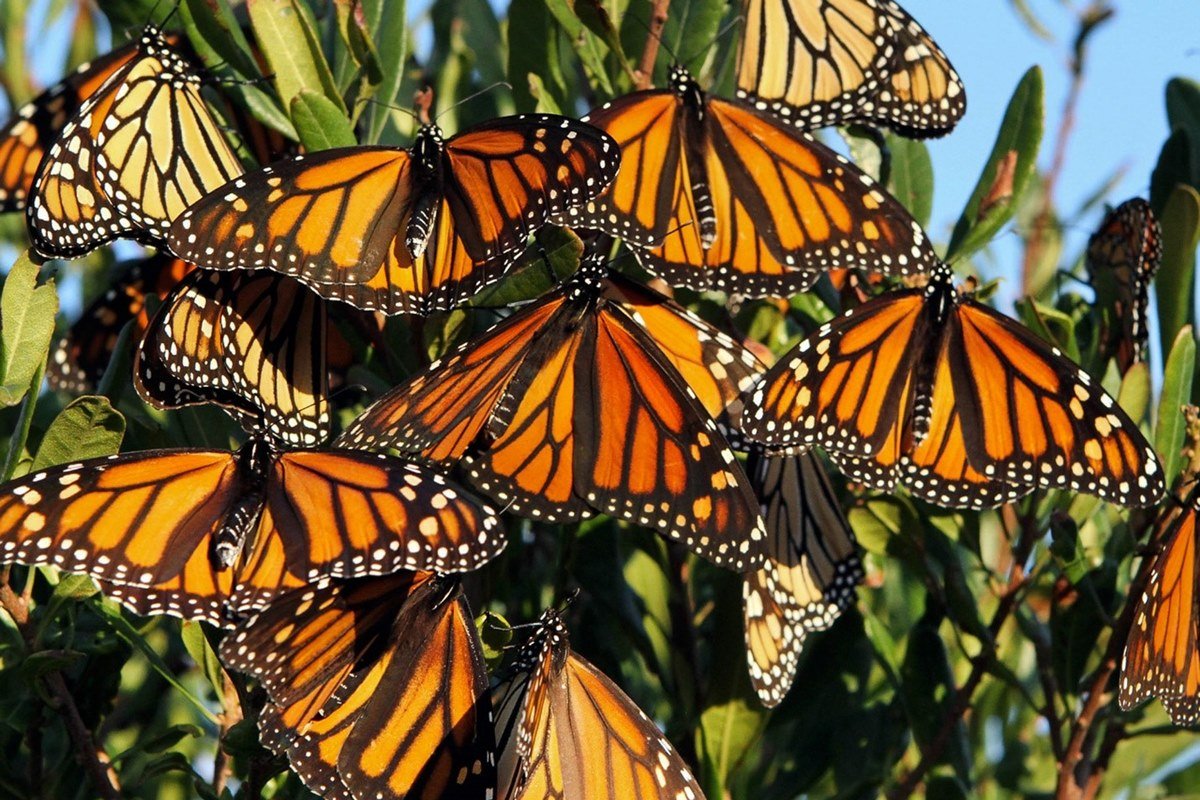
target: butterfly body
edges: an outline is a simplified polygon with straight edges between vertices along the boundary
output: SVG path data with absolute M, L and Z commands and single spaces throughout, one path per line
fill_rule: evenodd
M 263 438 L 251 438 L 237 453 L 236 460 L 238 477 L 240 484 L 238 499 L 230 509 L 213 537 L 214 558 L 221 569 L 228 569 L 235 564 L 248 541 L 252 541 L 266 504 L 266 488 L 272 457 L 270 445 Z
M 605 194 L 570 208 L 558 218 L 571 226 L 599 230 L 631 243 L 642 266 L 671 283 L 700 291 L 721 290 L 750 297 L 790 295 L 808 289 L 826 269 L 849 266 L 891 274 L 912 274 L 931 269 L 937 259 L 924 233 L 908 212 L 854 165 L 806 133 L 747 103 L 706 94 L 684 67 L 673 67 L 669 87 L 626 94 L 589 113 L 584 120 L 610 134 L 622 147 L 622 168 Z
M 952 271 L 943 264 L 931 275 L 928 287 L 886 293 L 823 325 L 774 366 L 751 393 L 743 417 L 745 435 L 771 447 L 794 452 L 821 445 L 851 478 L 888 492 L 902 479 L 912 492 L 933 502 L 954 507 L 985 508 L 1008 502 L 1040 486 L 1090 493 L 1120 504 L 1142 506 L 1154 503 L 1164 490 L 1159 459 L 1136 425 L 1087 373 L 1022 326 L 954 289 Z
M 425 251 L 436 220 L 438 209 L 444 190 L 443 172 L 444 168 L 444 138 L 440 129 L 435 125 L 422 126 L 418 133 L 411 150 L 413 162 L 414 207 L 406 229 L 406 244 L 413 259 L 419 259 Z

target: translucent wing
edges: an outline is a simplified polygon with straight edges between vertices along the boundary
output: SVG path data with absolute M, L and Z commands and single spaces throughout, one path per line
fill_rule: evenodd
M 1134 364 L 1145 360 L 1149 333 L 1148 326 L 1149 287 L 1162 260 L 1162 230 L 1149 203 L 1141 198 L 1132 198 L 1112 210 L 1089 240 L 1086 262 L 1091 281 L 1097 292 L 1097 305 L 1112 310 L 1105 341 L 1106 347 L 1115 351 L 1118 363 L 1124 372 Z
M 248 430 L 263 429 L 276 440 L 295 446 L 312 446 L 323 442 L 329 437 L 330 419 L 326 357 L 326 308 L 323 300 L 294 280 L 273 272 L 197 272 L 176 289 L 163 305 L 138 348 L 134 370 L 135 384 L 143 399 L 157 407 L 166 409 L 214 401 L 232 412 Z

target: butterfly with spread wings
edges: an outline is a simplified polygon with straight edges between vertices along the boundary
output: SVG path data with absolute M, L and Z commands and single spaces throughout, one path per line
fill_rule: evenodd
M 1106 321 L 1103 339 L 1106 352 L 1114 352 L 1122 372 L 1126 371 L 1134 364 L 1145 361 L 1148 341 L 1149 301 L 1150 284 L 1161 263 L 1163 251 L 1161 227 L 1149 203 L 1142 198 L 1133 198 L 1119 205 L 1106 216 L 1100 227 L 1089 239 L 1086 262 L 1092 285 L 1096 288 L 1098 307 L 1111 310 L 1111 319 Z
M 1012 320 L 957 292 L 949 266 L 941 265 L 924 288 L 892 292 L 873 299 L 826 324 L 782 358 L 751 391 L 742 420 L 745 435 L 770 447 L 796 450 L 819 444 L 851 478 L 887 492 L 902 480 L 914 495 L 950 507 L 985 508 L 1011 501 L 1039 487 L 1069 489 L 1128 506 L 1149 506 L 1164 493 L 1164 480 L 1158 457 L 1131 419 L 1092 378 L 1055 349 Z
M 571 521 L 598 511 L 651 528 L 680 541 L 704 557 L 735 570 L 754 568 L 762 563 L 763 524 L 746 477 L 706 407 L 718 407 L 754 374 L 734 342 L 652 291 L 609 271 L 602 257 L 587 257 L 576 275 L 557 290 L 517 312 L 375 401 L 337 440 L 342 447 L 393 448 L 447 465 L 462 464 L 476 488 L 513 510 L 547 521 Z M 685 384 L 681 371 L 697 383 L 698 393 Z
M 704 800 L 699 784 L 663 733 L 612 680 L 570 649 L 567 629 L 558 613 L 549 609 L 541 618 L 537 633 L 523 645 L 507 677 L 493 693 L 497 724 L 498 800 L 541 800 L 546 797 L 567 800 Z
M 75 115 L 82 103 L 96 92 L 112 74 L 129 62 L 139 51 L 134 41 L 80 66 L 70 76 L 51 87 L 17 110 L 15 117 L 0 129 L 0 213 L 23 210 L 38 168 L 47 149 L 54 143 L 69 120 Z M 178 42 L 178 36 L 168 34 L 168 40 L 172 45 Z
M 670 89 L 637 92 L 618 98 L 583 118 L 612 136 L 622 147 L 622 167 L 611 187 L 597 199 L 569 209 L 560 219 L 573 226 L 604 231 L 634 245 L 641 265 L 671 283 L 699 290 L 717 289 L 748 296 L 788 296 L 808 289 L 827 269 L 852 267 L 895 274 L 920 273 L 934 266 L 937 257 L 923 231 L 907 211 L 854 165 L 807 134 L 741 102 L 706 96 L 685 68 L 673 68 Z
M 807 634 L 827 629 L 855 599 L 855 587 L 865 577 L 854 536 L 820 459 L 812 451 L 792 456 L 772 456 L 751 452 L 746 468 L 761 503 L 768 534 L 766 567 L 743 577 L 743 601 L 748 665 L 752 683 L 763 705 L 776 706 L 790 690 Z
M 951 131 L 966 112 L 965 87 L 946 56 L 923 28 L 904 9 L 890 0 L 745 0 L 746 27 L 738 56 L 737 96 L 808 129 L 859 122 L 886 126 L 903 135 L 919 138 L 942 136 Z
M 237 451 L 186 449 L 133 452 L 44 469 L 0 486 L 0 562 L 55 566 L 66 571 L 87 574 L 109 584 L 106 591 L 141 614 L 164 613 L 226 625 L 232 614 L 260 607 L 276 595 L 327 576 L 342 577 L 385 574 L 404 568 L 452 572 L 475 569 L 499 553 L 505 544 L 494 510 L 432 470 L 389 457 L 344 450 L 280 449 L 269 439 L 254 436 Z
M 258 614 L 239 625 L 220 646 L 226 665 L 257 677 L 269 698 L 258 719 L 264 745 L 285 755 L 311 790 L 331 800 L 374 797 L 441 798 L 483 798 L 495 783 L 494 736 L 486 667 L 469 606 L 456 581 L 426 573 L 401 573 L 384 577 L 329 582 L 282 596 Z
M 1200 489 L 1193 490 L 1185 505 L 1173 518 L 1166 512 L 1162 518 L 1166 528 L 1157 541 L 1158 549 L 1136 609 L 1123 654 L 1119 690 L 1120 707 L 1127 710 L 1156 695 L 1176 725 L 1191 726 L 1200 722 L 1200 596 L 1200 564 L 1198 560 L 1197 517 L 1200 512 Z
M 152 245 L 164 240 L 170 222 L 187 207 L 245 170 L 201 96 L 201 69 L 158 29 L 148 25 L 136 45 L 136 54 L 120 67 L 79 108 L 42 161 L 35 177 L 25 214 L 34 248 L 45 257 L 76 257 L 117 238 L 130 237 Z
M 164 299 L 194 267 L 163 253 L 115 265 L 115 275 L 109 288 L 86 307 L 80 316 L 52 347 L 46 376 L 52 388 L 79 394 L 92 392 L 108 368 L 118 339 L 125 325 L 132 321 L 135 339 L 140 338 L 150 322 L 146 307 L 148 295 Z
M 171 228 L 170 247 L 178 255 L 212 269 L 267 268 L 293 275 L 325 297 L 383 313 L 426 313 L 452 308 L 505 274 L 532 233 L 553 215 L 597 195 L 616 175 L 621 153 L 611 138 L 589 125 L 552 114 L 498 118 L 470 128 L 447 140 L 435 124 L 422 126 L 411 149 L 363 146 L 328 150 L 282 162 L 247 175 L 212 193 L 183 214 Z
M 199 269 L 177 287 L 159 310 L 136 351 L 134 367 L 135 386 L 145 401 L 158 408 L 172 408 L 208 402 L 220 404 L 253 433 L 260 429 L 275 440 L 294 446 L 314 446 L 329 439 L 330 419 L 326 357 L 327 314 L 324 301 L 294 279 L 268 271 L 211 272 Z

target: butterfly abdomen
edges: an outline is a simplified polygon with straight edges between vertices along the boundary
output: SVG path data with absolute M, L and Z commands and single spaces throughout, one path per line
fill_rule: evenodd
M 695 209 L 695 216 L 700 228 L 700 241 L 706 250 L 710 248 L 716 239 L 716 211 L 706 166 L 707 137 L 705 120 L 706 114 L 706 98 L 703 91 L 687 70 L 677 66 L 672 71 L 671 83 L 682 99 L 684 120 L 681 127 Z
M 238 453 L 238 471 L 241 488 L 240 495 L 225 517 L 219 529 L 213 537 L 213 556 L 221 569 L 228 569 L 233 566 L 256 530 L 266 502 L 266 488 L 269 470 L 273 458 L 270 446 L 262 439 L 251 439 Z
M 410 153 L 412 157 L 414 199 L 412 212 L 406 231 L 406 245 L 414 261 L 423 255 L 436 222 L 437 212 L 443 193 L 443 168 L 444 138 L 439 128 L 433 124 L 419 130 Z
M 929 300 L 925 305 L 916 327 L 924 332 L 914 334 L 914 341 L 922 341 L 926 343 L 918 358 L 913 387 L 912 417 L 908 428 L 911 438 L 912 447 L 919 446 L 929 433 L 932 419 L 934 383 L 938 363 L 946 343 L 944 332 L 957 303 L 957 297 L 950 272 L 937 271 L 931 278 L 926 291 Z

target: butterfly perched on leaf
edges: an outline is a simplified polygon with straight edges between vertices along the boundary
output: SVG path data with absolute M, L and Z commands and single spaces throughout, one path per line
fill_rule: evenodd
M 269 697 L 258 719 L 262 740 L 271 750 L 286 754 L 294 770 L 316 794 L 336 800 L 371 797 L 447 798 L 485 797 L 495 784 L 494 738 L 486 666 L 469 606 L 456 581 L 426 573 L 400 573 L 383 577 L 327 582 L 284 595 L 234 629 L 221 645 L 222 660 L 231 668 L 256 676 Z
M 951 131 L 966 112 L 966 90 L 949 60 L 925 30 L 893 0 L 746 0 L 744 30 L 737 62 L 737 96 L 807 129 L 858 122 L 888 127 L 903 135 L 921 138 L 943 135 Z
M 136 52 L 84 101 L 44 157 L 35 176 L 25 213 L 34 248 L 45 257 L 76 257 L 117 238 L 133 238 L 152 245 L 163 241 L 171 221 L 189 205 L 245 170 L 201 94 L 201 69 L 159 29 L 148 25 L 136 45 Z
M 276 441 L 296 446 L 313 446 L 328 440 L 330 432 L 329 375 L 327 364 L 327 303 L 299 282 L 271 271 L 214 272 L 198 269 L 173 291 L 159 310 L 138 347 L 134 365 L 135 386 L 143 399 L 157 408 L 172 408 L 210 402 L 223 406 L 253 433 L 261 430 Z
M 126 324 L 133 322 L 135 341 L 150 324 L 146 306 L 148 295 L 164 299 L 194 267 L 162 253 L 117 264 L 110 287 L 85 308 L 80 316 L 53 345 L 46 375 L 51 387 L 74 393 L 88 393 L 93 391 L 110 364 L 117 341 Z
M 499 779 L 496 797 L 502 800 L 540 800 L 552 797 L 567 800 L 701 800 L 704 796 L 693 775 L 662 732 L 613 681 L 571 649 L 565 624 L 556 611 L 549 610 L 541 617 L 536 634 L 522 646 L 506 677 L 492 694 L 496 717 Z
M 505 544 L 495 511 L 432 470 L 393 458 L 343 450 L 279 449 L 267 438 L 252 438 L 238 450 L 174 449 L 127 453 L 44 469 L 0 486 L 0 562 L 55 566 L 65 571 L 87 574 L 107 583 L 106 592 L 142 614 L 162 613 L 224 625 L 239 612 L 258 608 L 277 595 L 327 576 L 348 577 L 413 569 L 453 572 L 475 569 L 500 552 Z
M 1200 563 L 1197 559 L 1197 516 L 1200 512 L 1200 491 L 1193 490 L 1185 505 L 1172 517 L 1164 512 L 1163 522 L 1166 526 L 1156 543 L 1157 552 L 1140 596 L 1124 648 L 1118 697 L 1121 708 L 1127 710 L 1156 695 L 1176 725 L 1191 726 L 1200 722 L 1200 616 L 1197 603 L 1200 590 Z
M 1091 282 L 1096 289 L 1098 307 L 1111 310 L 1104 337 L 1105 350 L 1114 352 L 1122 372 L 1127 371 L 1132 365 L 1146 360 L 1149 331 L 1149 287 L 1162 261 L 1163 247 L 1161 227 L 1149 203 L 1142 198 L 1133 198 L 1122 203 L 1107 214 L 1100 227 L 1089 239 L 1086 263 Z
M 766 567 L 743 576 L 743 601 L 748 664 L 753 686 L 764 706 L 775 707 L 790 690 L 807 634 L 828 628 L 855 599 L 855 587 L 864 576 L 856 541 L 825 470 L 816 454 L 811 451 L 793 456 L 767 456 L 752 451 L 746 466 L 752 484 L 761 500 L 768 533 Z
M 0 212 L 24 210 L 36 173 L 44 155 L 85 100 L 95 93 L 113 73 L 120 69 L 138 53 L 138 44 L 133 42 L 79 66 L 71 75 L 46 90 L 17 110 L 16 115 L 0 129 Z M 168 43 L 178 44 L 178 36 L 167 33 Z
M 671 283 L 699 290 L 716 289 L 747 296 L 788 296 L 808 289 L 826 270 L 851 267 L 894 274 L 920 273 L 935 266 L 936 256 L 924 233 L 908 212 L 853 164 L 803 132 L 741 102 L 706 96 L 684 67 L 673 68 L 670 88 L 629 93 L 588 114 L 584 119 L 610 134 L 622 147 L 622 168 L 609 190 L 596 199 L 568 210 L 561 218 L 572 226 L 600 230 L 631 243 L 642 266 Z
M 760 566 L 763 529 L 756 501 L 743 472 L 708 410 L 747 386 L 753 359 L 731 340 L 652 291 L 609 271 L 602 257 L 587 257 L 577 273 L 559 288 L 523 308 L 378 399 L 338 437 L 340 446 L 395 449 L 443 464 L 462 464 L 474 486 L 506 507 L 542 521 L 571 521 L 600 512 L 657 530 L 720 565 L 737 570 Z M 695 381 L 699 391 L 692 391 L 680 373 Z
M 751 391 L 741 422 L 746 436 L 778 450 L 822 446 L 849 477 L 885 492 L 902 481 L 913 495 L 949 507 L 987 508 L 1011 501 L 1039 487 L 1069 489 L 1128 506 L 1151 506 L 1165 491 L 1159 458 L 1128 415 L 1087 373 L 1019 324 L 956 290 L 950 268 L 942 265 L 925 287 L 891 292 L 871 300 L 825 324 L 781 359 Z
M 556 214 L 601 192 L 616 175 L 621 153 L 610 137 L 584 123 L 551 114 L 496 118 L 446 139 L 436 125 L 423 125 L 410 149 L 363 146 L 328 150 L 282 162 L 247 175 L 209 195 L 182 215 L 171 228 L 170 247 L 178 255 L 213 269 L 267 268 L 293 275 L 327 298 L 386 313 L 425 313 L 452 308 L 502 276 L 525 247 L 528 236 Z

